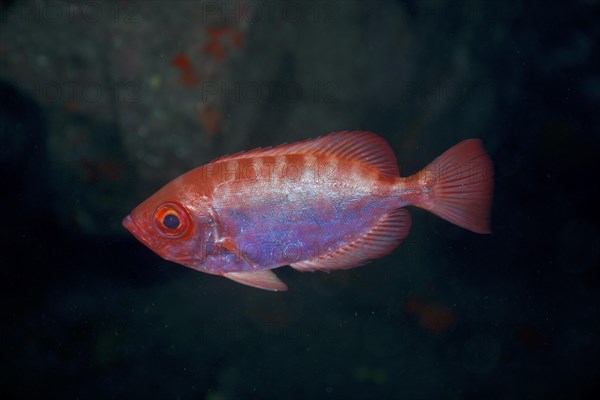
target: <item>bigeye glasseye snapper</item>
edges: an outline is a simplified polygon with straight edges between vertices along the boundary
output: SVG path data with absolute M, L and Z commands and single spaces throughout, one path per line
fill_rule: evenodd
M 177 177 L 134 209 L 123 221 L 123 225 L 140 241 L 163 258 L 199 271 L 222 276 L 243 284 L 267 290 L 287 290 L 287 286 L 271 270 L 288 264 L 298 271 L 349 269 L 389 254 L 409 233 L 411 218 L 405 206 L 416 206 L 427 210 L 457 225 L 477 233 L 490 233 L 490 214 L 493 190 L 493 165 L 479 139 L 464 140 L 448 150 L 417 174 L 400 178 L 395 154 L 385 140 L 373 133 L 360 131 L 348 132 L 344 131 L 301 142 L 243 152 L 222 157 Z

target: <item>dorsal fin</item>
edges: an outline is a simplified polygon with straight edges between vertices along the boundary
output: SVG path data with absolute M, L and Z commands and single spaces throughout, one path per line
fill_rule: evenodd
M 369 260 L 382 257 L 390 253 L 408 234 L 411 224 L 411 220 L 410 215 L 406 209 L 401 208 L 384 215 L 367 233 L 350 243 L 332 252 L 311 260 L 302 261 L 291 264 L 292 267 L 300 271 L 314 271 L 316 270 L 325 271 L 337 269 L 347 269 L 366 264 Z
M 218 162 L 245 159 L 264 156 L 275 156 L 295 154 L 327 155 L 359 161 L 378 169 L 382 174 L 395 177 L 399 175 L 397 161 L 392 149 L 384 139 L 374 133 L 366 131 L 342 131 L 295 143 L 281 145 L 274 147 L 260 148 L 221 157 L 212 162 Z

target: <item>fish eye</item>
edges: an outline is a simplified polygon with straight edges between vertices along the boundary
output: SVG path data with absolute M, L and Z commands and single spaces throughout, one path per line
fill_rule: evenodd
M 173 214 L 167 214 L 163 219 L 162 224 L 167 228 L 173 230 L 178 228 L 181 222 L 180 221 L 177 215 Z
M 169 202 L 161 204 L 156 210 L 155 215 L 155 221 L 157 226 L 161 232 L 170 237 L 177 237 L 182 235 L 187 230 L 189 217 L 184 207 L 176 203 Z

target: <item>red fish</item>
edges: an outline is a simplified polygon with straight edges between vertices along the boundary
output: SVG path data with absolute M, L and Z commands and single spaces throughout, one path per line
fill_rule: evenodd
M 123 225 L 139 240 L 163 258 L 202 272 L 223 276 L 243 284 L 267 290 L 287 290 L 287 286 L 270 270 L 287 264 L 300 271 L 349 269 L 389 254 L 408 234 L 412 220 L 405 206 L 412 205 L 426 209 L 455 224 L 477 233 L 490 233 L 490 213 L 493 189 L 492 162 L 478 139 L 465 140 L 448 150 L 417 174 L 400 178 L 396 158 L 391 148 L 381 137 L 369 132 L 337 132 L 311 140 L 225 156 L 185 173 L 169 183 L 138 206 L 123 221 Z

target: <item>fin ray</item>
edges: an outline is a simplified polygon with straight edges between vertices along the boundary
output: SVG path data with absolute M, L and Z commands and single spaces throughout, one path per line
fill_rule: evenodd
M 337 269 L 348 269 L 366 264 L 372 259 L 383 257 L 391 252 L 408 234 L 411 224 L 411 220 L 410 215 L 407 210 L 401 208 L 384 215 L 367 233 L 350 243 L 332 252 L 314 259 L 302 261 L 291 264 L 294 269 L 305 272 L 318 270 L 325 271 Z
M 223 276 L 239 283 L 261 289 L 276 291 L 284 291 L 288 290 L 287 285 L 283 282 L 270 270 L 258 270 L 260 271 L 242 272 L 232 272 L 223 274 Z
M 470 139 L 459 143 L 448 150 L 432 162 L 422 171 L 406 179 L 416 182 L 422 182 L 428 193 L 415 203 L 416 206 L 423 208 L 457 225 L 475 232 L 484 234 L 491 233 L 490 218 L 494 185 L 493 174 L 493 164 L 479 139 Z

